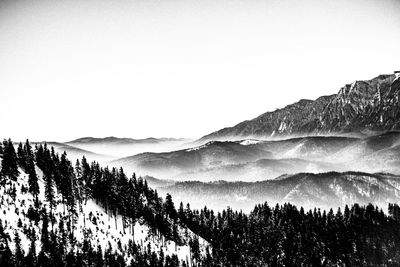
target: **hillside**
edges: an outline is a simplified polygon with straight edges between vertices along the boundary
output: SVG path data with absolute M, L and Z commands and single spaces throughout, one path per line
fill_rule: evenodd
M 303 99 L 298 102 L 272 112 L 267 112 L 251 120 L 244 121 L 232 127 L 225 128 L 202 137 L 199 141 L 203 143 L 214 140 L 234 140 L 246 138 L 267 138 L 279 136 L 298 135 L 302 136 L 319 134 L 324 135 L 329 134 L 333 134 L 381 132 L 391 130 L 400 130 L 400 101 L 399 97 L 400 89 L 400 79 L 394 75 L 381 75 L 370 80 L 362 81 L 356 81 L 341 88 L 337 94 L 327 96 L 323 96 L 315 100 L 309 100 Z
M 181 138 L 176 139 L 174 138 L 155 138 L 135 139 L 129 138 L 107 137 L 103 138 L 85 137 L 63 143 L 66 145 L 90 151 L 99 154 L 111 155 L 115 158 L 118 158 L 146 152 L 161 152 L 187 148 L 186 144 L 189 140 Z
M 254 182 L 232 182 L 220 181 L 205 183 L 196 181 L 178 182 L 173 185 L 157 188 L 160 193 L 170 192 L 178 201 L 189 202 L 194 207 L 200 208 L 206 206 L 212 209 L 220 210 L 228 206 L 235 210 L 241 209 L 247 211 L 257 204 L 266 201 L 272 205 L 276 203 L 284 203 L 289 202 L 295 205 L 307 208 L 314 208 L 315 206 L 325 209 L 341 207 L 355 203 L 364 204 L 372 203 L 386 209 L 388 203 L 398 203 L 400 200 L 400 176 L 396 176 L 388 174 L 374 174 L 355 172 L 344 172 L 342 173 L 332 172 L 318 174 L 310 173 L 301 173 L 293 175 L 286 175 L 270 180 Z
M 33 151 L 28 141 L 16 152 L 12 140 L 4 140 L 0 147 L 0 266 L 34 266 L 139 266 L 143 267 L 210 266 L 311 266 L 387 266 L 400 264 L 400 207 L 390 202 L 398 202 L 400 177 L 388 174 L 346 173 L 299 174 L 256 183 L 233 183 L 221 182 L 209 183 L 191 182 L 172 184 L 162 187 L 169 192 L 175 192 L 178 197 L 183 192 L 192 202 L 185 205 L 181 202 L 176 209 L 171 194 L 166 193 L 165 200 L 159 197 L 159 192 L 149 187 L 147 181 L 133 174 L 129 179 L 122 168 L 102 168 L 97 162 L 88 163 L 84 157 L 73 166 L 65 153 L 59 155 L 45 145 L 38 145 Z M 247 212 L 238 211 L 228 207 L 218 212 L 208 208 L 194 209 L 190 206 L 216 204 L 228 194 L 235 199 L 243 201 L 247 198 L 262 202 Z M 363 206 L 357 203 L 338 208 L 336 212 L 331 209 L 354 201 L 361 203 L 372 202 L 377 205 L 388 205 L 388 214 L 371 204 Z M 287 201 L 301 203 L 305 205 L 327 206 L 327 210 L 298 208 Z M 272 197 L 281 199 L 285 204 L 271 206 L 265 201 Z M 147 176 L 148 181 L 162 185 L 159 180 Z
M 259 159 L 270 156 L 270 152 L 249 146 L 244 146 L 236 142 L 211 142 L 201 146 L 187 149 L 169 152 L 159 153 L 144 153 L 125 158 L 120 159 L 110 162 L 110 164 L 122 166 L 128 170 L 135 170 L 140 173 L 162 178 L 172 178 L 183 172 L 194 171 L 214 166 L 238 163 L 242 163 Z
M 134 170 L 141 174 L 164 179 L 172 179 L 181 181 L 190 180 L 213 181 L 220 180 L 235 181 L 239 180 L 246 181 L 254 181 L 272 179 L 283 174 L 294 174 L 300 172 L 357 171 L 372 172 L 387 172 L 400 174 L 400 132 L 388 132 L 386 133 L 362 138 L 331 136 L 312 136 L 269 141 L 252 139 L 224 142 L 219 141 L 209 142 L 204 145 L 188 149 L 162 153 L 145 153 L 112 161 L 109 163 L 122 166 L 128 170 Z
M 144 221 L 137 221 L 134 226 L 128 226 L 121 215 L 115 215 L 107 211 L 97 204 L 95 200 L 89 200 L 85 203 L 81 203 L 73 225 L 74 245 L 66 245 L 66 250 L 78 248 L 83 246 L 84 242 L 90 240 L 94 252 L 100 246 L 103 254 L 107 251 L 112 251 L 119 255 L 124 255 L 125 261 L 130 262 L 131 258 L 124 248 L 128 247 L 129 243 L 133 242 L 139 247 L 147 248 L 149 245 L 152 251 L 159 252 L 161 249 L 165 255 L 171 256 L 176 254 L 180 260 L 186 260 L 189 254 L 189 247 L 184 245 L 178 245 L 173 241 L 169 241 L 162 237 L 158 237 L 154 235 Z M 32 236 L 27 235 L 27 229 L 36 233 L 35 241 L 36 251 L 41 251 L 41 245 L 40 240 L 43 230 L 39 225 L 32 224 L 31 219 L 29 216 L 35 204 L 28 192 L 23 193 L 28 184 L 27 174 L 20 170 L 21 173 L 16 182 L 12 182 L 0 189 L 1 199 L 1 208 L 4 212 L 0 215 L 0 219 L 3 224 L 3 231 L 8 234 L 10 239 L 14 240 L 16 233 L 20 236 L 23 251 L 29 252 Z M 69 221 L 69 216 L 62 203 L 62 197 L 60 193 L 55 192 L 55 200 L 58 204 L 53 208 L 54 218 L 54 227 L 60 227 L 61 221 Z M 42 207 L 45 209 L 49 207 L 49 203 L 45 199 L 44 193 L 45 191 L 43 178 L 39 174 L 39 186 L 42 193 L 39 197 Z M 15 250 L 15 245 L 11 243 L 10 248 Z M 52 226 L 49 225 L 48 232 Z M 13 193 L 15 189 L 15 199 Z M 23 218 L 20 214 L 24 214 Z
M 128 179 L 122 169 L 116 170 L 100 169 L 98 163 L 90 166 L 85 160 L 73 167 L 65 155 L 52 154 L 46 147 L 39 145 L 34 154 L 27 142 L 23 147 L 24 154 L 13 152 L 13 143 L 4 141 L 0 151 L 1 162 L 0 183 L 0 266 L 2 262 L 2 250 L 6 248 L 19 253 L 17 266 L 27 265 L 29 258 L 40 266 L 55 266 L 73 256 L 77 266 L 81 266 L 78 260 L 98 265 L 102 262 L 108 266 L 116 264 L 128 264 L 134 266 L 149 257 L 153 257 L 152 262 L 161 264 L 165 262 L 171 266 L 191 266 L 196 260 L 192 258 L 193 249 L 189 246 L 195 241 L 199 243 L 199 253 L 205 253 L 206 242 L 180 223 L 163 208 L 163 215 L 154 206 L 167 207 L 165 202 L 140 178 Z M 92 180 L 89 173 L 96 173 L 109 180 Z M 128 201 L 133 206 L 128 207 Z
M 66 152 L 71 159 L 72 160 L 80 159 L 84 156 L 90 161 L 97 161 L 101 163 L 104 162 L 114 159 L 114 157 L 109 155 L 101 154 L 96 153 L 88 150 L 83 149 L 70 145 L 64 143 L 54 142 L 46 142 L 48 145 L 54 147 L 55 151 L 60 154 Z
M 142 139 L 124 138 L 120 138 L 111 136 L 109 137 L 100 138 L 90 137 L 85 137 L 66 142 L 66 144 L 78 145 L 81 144 L 113 144 L 117 145 L 134 144 L 152 144 L 166 142 L 178 142 L 183 141 L 186 139 L 164 138 L 153 138 L 153 137 Z

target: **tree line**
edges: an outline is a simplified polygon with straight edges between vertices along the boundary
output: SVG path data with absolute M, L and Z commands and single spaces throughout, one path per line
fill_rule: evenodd
M 96 162 L 88 163 L 85 157 L 73 164 L 68 158 L 65 152 L 60 155 L 56 153 L 53 147 L 49 148 L 46 144 L 37 144 L 33 149 L 28 140 L 23 144 L 19 143 L 15 151 L 13 142 L 9 139 L 0 144 L 0 155 L 1 161 L 0 182 L 1 186 L 11 185 L 11 181 L 17 181 L 20 167 L 28 176 L 28 187 L 26 191 L 31 194 L 34 200 L 34 207 L 30 207 L 27 215 L 34 224 L 41 226 L 41 251 L 37 252 L 34 245 L 37 240 L 33 228 L 24 229 L 31 242 L 29 253 L 22 253 L 20 244 L 21 240 L 17 232 L 13 241 L 6 233 L 0 219 L 0 246 L 1 266 L 54 266 L 60 264 L 70 266 L 186 266 L 186 262 L 180 261 L 175 254 L 165 256 L 162 250 L 154 252 L 148 247 L 144 247 L 131 241 L 126 249 L 120 248 L 124 252 L 124 256 L 114 250 L 109 243 L 103 256 L 101 246 L 94 250 L 91 244 L 92 240 L 85 238 L 81 251 L 75 252 L 77 244 L 74 234 L 76 220 L 79 215 L 82 206 L 87 200 L 92 199 L 99 205 L 112 217 L 122 216 L 124 234 L 129 229 L 134 236 L 134 223 L 140 219 L 148 226 L 152 234 L 164 239 L 174 241 L 181 246 L 185 244 L 183 236 L 178 233 L 178 223 L 175 209 L 171 196 L 167 195 L 165 201 L 158 195 L 157 191 L 150 188 L 146 181 L 134 174 L 128 178 L 123 169 L 102 167 Z M 35 165 L 43 172 L 44 195 L 48 205 L 48 210 L 42 204 L 38 196 L 40 192 L 38 177 L 36 172 Z M 62 203 L 67 220 L 62 220 L 55 226 L 55 209 L 58 204 Z M 15 186 L 6 191 L 14 198 L 19 192 L 15 192 Z M 8 242 L 14 242 L 16 248 L 13 252 L 8 247 Z M 62 196 L 61 201 L 57 202 L 56 191 Z M 130 262 L 126 263 L 126 258 L 132 258 Z
M 23 257 L 19 251 L 7 251 L 8 258 L 15 263 L 27 257 L 34 258 L 28 261 L 39 265 L 40 260 L 70 266 L 110 266 L 116 263 L 120 266 L 127 266 L 122 256 L 110 249 L 103 256 L 100 249 L 94 250 L 90 244 L 91 240 L 84 240 L 83 251 L 75 253 L 63 250 L 62 242 L 72 242 L 74 237 L 73 222 L 79 213 L 80 206 L 89 199 L 93 199 L 110 214 L 122 216 L 125 227 L 134 235 L 133 226 L 137 220 L 142 220 L 149 226 L 153 234 L 181 244 L 186 243 L 178 228 L 188 229 L 211 244 L 205 251 L 201 251 L 198 237 L 190 238 L 189 243 L 193 266 L 400 266 L 400 207 L 396 204 L 390 204 L 387 213 L 372 205 L 362 206 L 355 204 L 336 210 L 323 211 L 319 209 L 306 211 L 289 203 L 271 206 L 267 203 L 259 204 L 248 214 L 228 208 L 220 212 L 215 212 L 205 207 L 201 210 L 191 209 L 190 205 L 181 203 L 176 209 L 171 195 L 167 194 L 165 200 L 158 196 L 157 190 L 150 188 L 146 181 L 134 174 L 129 178 L 122 169 L 102 167 L 96 162 L 88 163 L 84 156 L 73 165 L 65 153 L 60 156 L 45 144 L 38 144 L 33 151 L 28 141 L 24 144 L 19 144 L 16 153 L 11 140 L 5 140 L 0 148 L 0 156 L 2 160 L 0 179 L 2 185 L 18 178 L 18 167 L 22 168 L 29 176 L 29 191 L 37 204 L 38 187 L 37 175 L 34 168 L 35 164 L 42 170 L 45 184 L 45 197 L 49 204 L 54 200 L 54 189 L 60 192 L 69 219 L 65 225 L 53 226 L 64 230 L 59 232 L 57 237 L 52 230 L 48 233 L 42 229 L 42 249 L 37 257 L 35 251 Z M 186 266 L 186 262 L 179 262 L 176 255 L 164 257 L 163 251 L 155 252 L 148 248 L 142 248 L 131 242 L 126 253 L 134 256 L 131 262 L 132 266 Z M 49 211 L 45 210 L 38 204 L 31 213 L 32 219 L 52 227 L 54 220 L 52 213 L 55 204 L 49 206 Z

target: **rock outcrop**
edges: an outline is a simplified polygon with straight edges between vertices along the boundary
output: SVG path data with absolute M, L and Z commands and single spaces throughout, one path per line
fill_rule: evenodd
M 399 74 L 394 74 L 390 75 L 381 75 L 371 80 L 363 81 L 356 81 L 341 88 L 338 93 L 333 95 L 320 97 L 315 100 L 309 100 L 303 99 L 295 103 L 274 111 L 265 113 L 254 119 L 242 122 L 232 127 L 225 128 L 207 135 L 200 139 L 200 141 L 235 139 L 254 137 L 263 138 L 279 135 L 299 135 L 322 134 L 348 133 L 373 132 L 382 132 L 390 130 L 400 130 L 400 105 L 399 101 L 400 87 L 400 79 Z

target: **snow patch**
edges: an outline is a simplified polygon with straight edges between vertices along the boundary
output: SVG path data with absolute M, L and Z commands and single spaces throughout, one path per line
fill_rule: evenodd
M 261 142 L 261 140 L 249 139 L 245 140 L 244 140 L 239 143 L 242 145 L 246 145 L 244 146 L 249 145 L 256 144 Z

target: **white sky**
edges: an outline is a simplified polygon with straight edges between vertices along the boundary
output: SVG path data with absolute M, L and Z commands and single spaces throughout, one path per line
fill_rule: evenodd
M 369 79 L 383 73 L 390 73 L 400 68 L 400 1 L 336 0 L 307 0 L 297 1 L 275 0 L 84 0 L 68 1 L 52 0 L 0 1 L 0 137 L 10 137 L 14 139 L 49 140 L 65 141 L 83 136 L 156 137 L 198 137 L 305 98 L 314 99 L 320 95 L 336 93 L 344 84 L 361 79 Z

